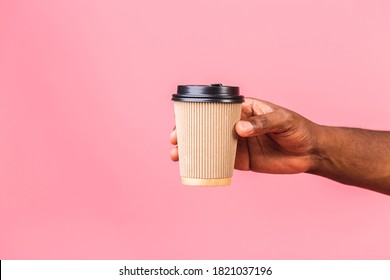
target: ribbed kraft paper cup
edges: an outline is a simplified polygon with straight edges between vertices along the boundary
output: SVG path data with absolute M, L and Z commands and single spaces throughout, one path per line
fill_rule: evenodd
M 176 124 L 176 130 L 178 142 L 180 174 L 183 184 L 197 186 L 219 186 L 230 185 L 233 173 L 237 144 L 237 135 L 234 128 L 235 123 L 240 119 L 242 96 L 238 97 L 238 87 L 228 87 L 235 89 L 236 95 L 233 95 L 231 99 L 226 95 L 218 100 L 213 92 L 212 98 L 208 99 L 203 96 L 193 100 L 186 96 L 187 100 L 179 99 L 176 95 L 176 101 L 174 98 L 174 105 Z M 210 86 L 202 86 L 207 88 L 214 87 L 223 87 L 219 84 Z M 200 86 L 191 86 L 194 87 L 202 87 Z

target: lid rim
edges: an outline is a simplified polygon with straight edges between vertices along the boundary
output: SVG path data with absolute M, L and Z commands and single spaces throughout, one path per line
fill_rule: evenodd
M 209 85 L 178 85 L 177 93 L 172 95 L 172 101 L 199 102 L 215 102 L 236 103 L 240 103 L 244 102 L 244 96 L 239 94 L 239 87 L 235 86 L 224 86 L 221 84 L 213 84 Z

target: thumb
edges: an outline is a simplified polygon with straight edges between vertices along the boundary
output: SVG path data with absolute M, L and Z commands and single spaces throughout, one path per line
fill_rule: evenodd
M 251 117 L 246 120 L 242 120 L 236 123 L 235 128 L 239 136 L 243 137 L 247 137 L 256 136 L 268 133 L 281 133 L 287 131 L 291 127 L 292 119 L 292 114 L 288 110 L 282 109 L 278 109 L 272 112 Z

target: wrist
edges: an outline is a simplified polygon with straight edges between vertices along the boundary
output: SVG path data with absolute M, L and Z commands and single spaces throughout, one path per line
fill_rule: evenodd
M 329 133 L 329 127 L 321 125 L 314 124 L 313 131 L 313 147 L 310 155 L 311 157 L 311 162 L 310 167 L 307 171 L 307 173 L 315 174 L 320 175 L 324 170 L 326 163 L 330 161 L 328 154 L 330 147 L 327 146 L 334 140 L 330 139 L 331 133 Z

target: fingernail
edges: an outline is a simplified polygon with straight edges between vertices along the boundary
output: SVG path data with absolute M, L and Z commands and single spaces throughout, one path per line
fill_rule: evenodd
M 250 122 L 246 121 L 241 121 L 240 123 L 240 127 L 242 131 L 243 132 L 248 133 L 252 131 L 253 130 L 253 126 Z

